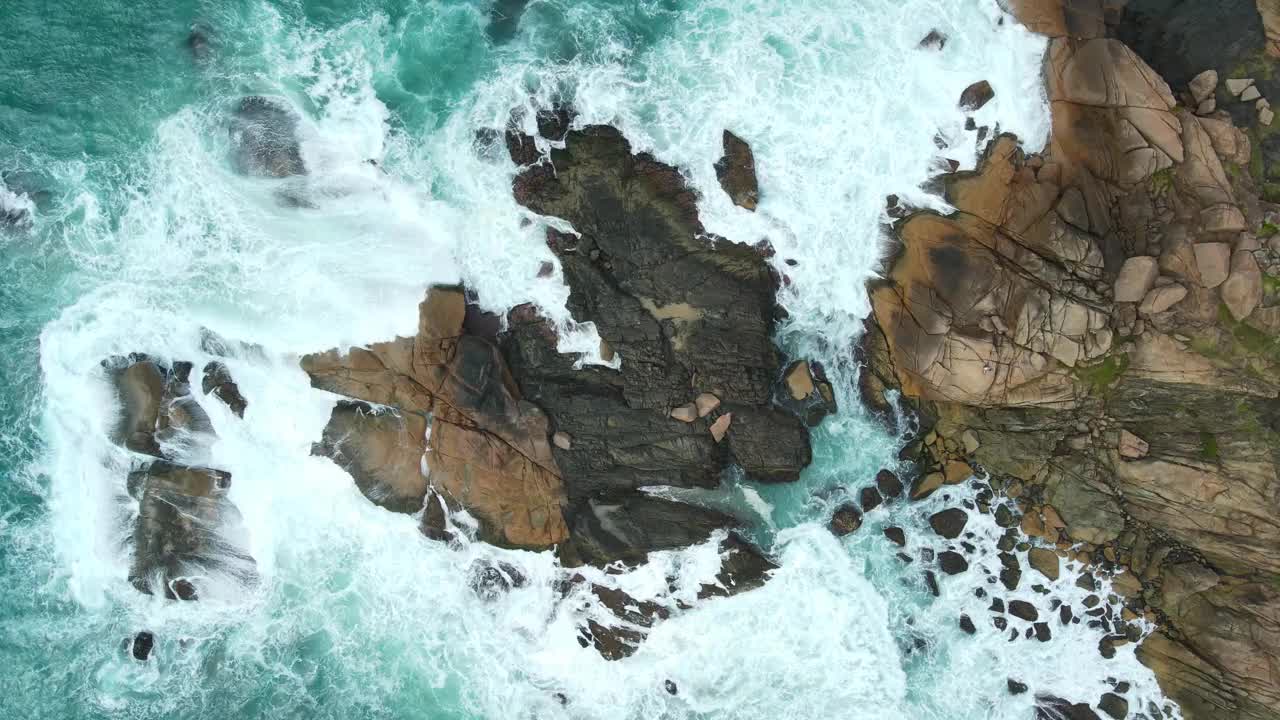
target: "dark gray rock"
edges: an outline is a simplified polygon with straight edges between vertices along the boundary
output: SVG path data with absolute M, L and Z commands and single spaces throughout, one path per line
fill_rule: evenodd
M 237 171 L 246 175 L 281 178 L 305 174 L 306 168 L 301 153 L 298 135 L 299 117 L 283 99 L 260 96 L 250 96 L 242 99 L 233 113 L 229 131 L 233 147 L 232 160 Z
M 862 516 L 857 507 L 850 503 L 837 508 L 833 515 L 830 526 L 833 533 L 838 537 L 850 534 L 860 528 L 862 521 Z
M 202 389 L 203 393 L 207 395 L 211 393 L 225 404 L 239 417 L 243 417 L 247 404 L 225 363 L 218 361 L 211 361 L 203 368 Z
M 931 528 L 939 535 L 948 539 L 954 539 L 960 536 L 967 524 L 968 516 L 964 509 L 950 508 L 930 515 L 929 521 Z
M 722 137 L 724 156 L 714 165 L 717 177 L 722 187 L 736 205 L 754 211 L 757 206 L 759 198 L 759 190 L 754 161 L 754 156 L 749 144 L 726 129 Z

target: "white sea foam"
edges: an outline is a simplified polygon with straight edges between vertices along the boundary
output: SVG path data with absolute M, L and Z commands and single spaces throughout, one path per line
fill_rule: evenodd
M 373 84 L 396 59 L 385 43 L 403 29 L 380 15 L 325 32 L 290 28 L 273 9 L 255 9 L 267 62 L 251 72 L 254 90 L 288 99 L 299 109 L 307 177 L 284 181 L 245 179 L 228 170 L 222 119 L 232 99 L 182 111 L 160 125 L 117 224 L 101 219 L 92 194 L 77 201 L 83 234 L 69 243 L 93 289 L 46 328 L 41 339 L 54 539 L 66 585 L 90 618 L 55 635 L 69 643 L 88 627 L 107 636 L 147 628 L 158 636 L 157 661 L 141 666 L 116 653 L 110 639 L 85 662 L 93 700 L 104 711 L 156 717 L 193 708 L 264 716 L 389 717 L 419 716 L 625 718 L 1022 717 L 1031 699 L 1006 695 L 1003 675 L 1015 671 L 1036 690 L 1093 702 L 1111 673 L 1136 681 L 1134 699 L 1156 693 L 1129 650 L 1103 666 L 1084 631 L 1043 646 L 986 634 L 964 639 L 953 627 L 959 611 L 982 617 L 971 595 L 944 581 L 942 598 L 930 604 L 869 526 L 842 544 L 821 526 L 831 500 L 890 462 L 895 442 L 858 409 L 847 350 L 868 307 L 863 287 L 879 262 L 885 194 L 933 208 L 940 202 L 919 191 L 938 153 L 935 134 L 952 144 L 944 155 L 972 167 L 977 149 L 955 101 L 968 83 L 988 78 L 997 96 L 975 119 L 1020 134 L 1032 148 L 1044 141 L 1047 123 L 1038 70 L 1044 43 L 1005 20 L 989 0 L 870 0 L 842 5 L 794 0 L 748 4 L 714 0 L 675 15 L 671 32 L 651 47 L 629 48 L 603 10 L 556 2 L 534 3 L 524 33 L 466 98 L 421 137 L 393 127 Z M 563 575 L 549 553 L 509 552 L 467 542 L 454 551 L 421 537 L 413 519 L 368 504 L 336 465 L 308 454 L 326 421 L 334 397 L 310 389 L 297 355 L 412 333 L 421 292 L 429 283 L 464 280 L 492 310 L 532 301 L 562 330 L 562 347 L 599 363 L 595 328 L 572 322 L 561 276 L 539 277 L 541 263 L 556 261 L 543 242 L 547 220 L 527 213 L 510 197 L 511 163 L 474 147 L 476 129 L 505 127 L 512 107 L 523 107 L 526 132 L 534 112 L 567 95 L 584 123 L 615 122 L 637 147 L 688 170 L 709 230 L 743 242 L 769 239 L 786 276 L 787 343 L 828 362 L 843 409 L 815 434 L 815 466 L 795 486 L 732 488 L 711 501 L 760 515 L 758 535 L 782 565 L 766 588 L 697 607 L 657 626 L 636 656 L 611 664 L 577 642 L 584 595 L 562 598 L 553 581 Z M 241 421 L 213 398 L 200 397 L 218 435 L 210 463 L 228 470 L 262 579 L 256 589 L 228 588 L 192 606 L 141 596 L 126 583 L 131 505 L 122 495 L 130 457 L 106 439 L 115 404 L 98 362 L 133 351 L 204 365 L 200 327 L 262 348 L 225 359 L 250 406 Z M 590 576 L 643 597 L 688 595 L 716 573 L 715 541 L 683 552 L 659 554 L 630 574 Z M 712 171 L 725 127 L 748 139 L 755 151 L 763 198 L 754 215 L 730 204 Z M 529 583 L 486 604 L 466 585 L 472 563 L 500 559 L 517 567 Z M 547 63 L 540 11 L 578 28 L 589 41 L 567 62 Z M 900 642 L 915 632 L 932 638 L 928 660 L 908 656 Z M 950 37 L 942 54 L 915 48 L 932 27 Z M 284 207 L 281 190 L 310 199 L 314 208 Z M 916 517 L 933 506 L 926 504 L 876 511 Z M 986 519 L 974 518 L 984 543 L 994 544 Z

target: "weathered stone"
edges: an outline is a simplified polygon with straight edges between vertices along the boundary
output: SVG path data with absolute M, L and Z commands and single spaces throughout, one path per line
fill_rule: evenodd
M 1251 84 L 1240 93 L 1240 100 L 1243 102 L 1253 102 L 1258 100 L 1261 98 L 1261 94 L 1257 87 Z
M 569 434 L 561 431 L 554 434 L 552 438 L 553 444 L 558 448 L 562 450 L 570 450 L 572 446 L 572 439 Z
M 1148 292 L 1139 307 L 1139 311 L 1146 316 L 1164 312 L 1187 297 L 1187 288 L 1176 283 L 1154 287 Z
M 989 82 L 984 80 L 973 83 L 963 91 L 959 101 L 959 106 L 962 110 L 969 111 L 975 111 L 983 107 L 994 97 L 995 93 Z
M 729 430 L 733 417 L 732 413 L 725 413 L 716 419 L 709 427 L 710 432 L 715 442 L 719 443 L 724 437 Z
M 785 382 L 792 400 L 802 400 L 814 394 L 816 388 L 807 362 L 799 361 L 792 364 L 785 374 Z
M 895 498 L 901 495 L 903 488 L 902 484 L 896 474 L 887 469 L 882 469 L 876 474 L 875 482 L 880 494 L 886 499 Z
M 1038 618 L 1038 612 L 1034 605 L 1025 601 L 1019 600 L 1011 600 L 1008 604 L 1008 611 L 1010 615 L 1029 622 L 1035 622 Z
M 1238 250 L 1232 254 L 1229 274 L 1221 287 L 1222 298 L 1232 316 L 1237 320 L 1244 320 L 1258 307 L 1262 299 L 1262 275 L 1253 253 L 1243 250 Z
M 1127 259 L 1124 263 L 1115 282 L 1113 299 L 1117 302 L 1141 302 L 1151 289 L 1159 275 L 1158 259 L 1150 256 L 1140 256 Z
M 938 560 L 939 566 L 943 571 L 949 575 L 955 575 L 967 571 L 969 567 L 967 560 L 959 553 L 952 551 L 944 551 L 938 554 Z
M 754 161 L 754 155 L 748 143 L 726 129 L 722 136 L 724 156 L 714 165 L 717 177 L 722 187 L 735 204 L 753 212 L 757 206 L 759 198 L 759 190 Z
M 1054 551 L 1044 548 L 1034 547 L 1028 551 L 1028 561 L 1031 567 L 1039 572 L 1051 581 L 1058 579 L 1060 571 L 1060 559 Z
M 884 535 L 892 542 L 899 547 L 904 547 L 906 543 L 905 534 L 902 528 L 896 527 L 886 527 L 883 531 Z
M 1204 71 L 1191 80 L 1189 84 L 1189 89 L 1195 103 L 1200 103 L 1212 97 L 1218 84 L 1218 73 L 1214 70 L 1210 69 Z
M 945 476 L 940 472 L 933 472 L 922 476 L 918 479 L 912 491 L 911 497 L 915 500 L 920 500 L 926 498 L 938 489 L 944 484 Z
M 968 515 L 962 508 L 950 508 L 930 515 L 929 521 L 931 528 L 939 535 L 948 539 L 955 539 L 962 533 L 968 521 Z
M 1149 444 L 1144 440 L 1125 429 L 1121 429 L 1119 433 L 1119 439 L 1118 450 L 1121 457 L 1131 460 L 1137 460 L 1146 457 L 1149 451 Z
M 840 506 L 833 514 L 830 527 L 832 532 L 838 537 L 850 534 L 860 528 L 862 521 L 862 513 L 851 503 Z
M 1228 91 L 1234 96 L 1240 97 L 1244 91 L 1253 84 L 1253 80 L 1246 78 L 1230 78 L 1225 81 Z
M 705 417 L 720 406 L 721 402 L 719 398 L 710 393 L 703 393 L 698 395 L 694 402 L 697 412 L 697 417 Z
M 321 441 L 313 447 L 313 454 L 330 458 L 352 476 L 361 492 L 373 502 L 393 512 L 414 513 L 422 507 L 428 486 L 427 477 L 422 474 L 423 458 L 427 445 L 427 421 L 423 416 L 378 409 L 366 404 L 342 401 L 333 409 Z
M 1227 279 L 1230 270 L 1231 246 L 1226 243 L 1199 243 L 1194 246 L 1196 261 L 1202 285 L 1207 288 L 1214 288 L 1219 286 Z

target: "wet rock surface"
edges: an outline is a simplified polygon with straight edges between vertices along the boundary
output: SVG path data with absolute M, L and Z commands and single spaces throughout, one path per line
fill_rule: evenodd
M 1057 576 L 1061 553 L 1109 576 L 1128 618 L 1145 617 L 1160 628 L 1137 651 L 1188 718 L 1270 719 L 1280 713 L 1280 696 L 1271 680 L 1280 668 L 1275 557 L 1262 549 L 1277 544 L 1277 408 L 1279 355 L 1261 268 L 1273 267 L 1266 239 L 1278 214 L 1268 195 L 1268 115 L 1254 106 L 1269 90 L 1255 81 L 1276 61 L 1263 51 L 1264 24 L 1254 3 L 1096 2 L 1021 0 L 1011 6 L 1028 26 L 1051 37 L 1045 65 L 1054 131 L 1043 154 L 1028 155 L 1008 135 L 993 139 L 979 168 L 941 181 L 956 214 L 916 213 L 894 227 L 903 244 L 873 294 L 874 310 L 862 351 L 870 368 L 869 388 L 899 388 L 923 420 L 922 439 L 911 458 L 921 470 L 913 497 L 945 489 L 950 462 L 963 462 L 992 474 L 992 487 L 1009 499 L 995 508 L 997 522 L 1036 539 L 1023 547 L 1037 573 L 1023 573 L 1012 536 L 1002 546 L 999 582 L 1008 589 L 1035 587 Z M 1099 645 L 1104 656 L 1139 638 L 1093 594 L 1079 608 L 1059 608 L 1059 622 L 1011 630 L 1051 636 L 1050 625 L 1083 623 L 1113 633 Z M 1040 698 L 1041 717 L 1097 717 L 1091 706 Z
M 400 512 L 424 511 L 422 531 L 440 541 L 462 530 L 449 522 L 449 510 L 463 508 L 480 523 L 476 539 L 507 547 L 557 550 L 564 566 L 642 563 L 650 552 L 701 544 L 741 523 L 729 514 L 644 493 L 650 487 L 713 488 L 731 466 L 760 482 L 793 482 L 812 459 L 806 420 L 817 422 L 810 406 L 835 411 L 829 384 L 815 371 L 801 407 L 778 407 L 773 400 L 787 395 L 783 358 L 772 343 L 776 282 L 764 257 L 756 249 L 708 235 L 698 219 L 695 195 L 677 170 L 637 153 L 613 127 L 571 128 L 571 110 L 538 117 L 539 134 L 564 142 L 541 161 L 534 138 L 509 130 L 504 138 L 514 161 L 526 168 L 513 181 L 515 199 L 533 211 L 572 223 L 576 236 L 547 229 L 547 239 L 570 290 L 568 307 L 577 323 L 594 322 L 610 358 L 621 357 L 621 368 L 588 364 L 558 351 L 556 331 L 530 306 L 516 307 L 502 321 L 474 310 L 462 288 L 433 287 L 419 308 L 418 334 L 347 351 L 316 353 L 301 360 L 314 386 L 352 399 L 336 405 L 316 451 L 343 466 L 370 500 Z M 732 533 L 721 545 L 722 572 L 697 593 L 699 601 L 760 586 L 775 566 Z M 633 653 L 653 623 L 666 616 L 656 611 L 638 617 L 616 612 L 617 622 L 593 616 L 581 629 L 580 642 L 612 660 Z M 732 145 L 731 178 L 750 160 L 749 149 Z M 500 569 L 485 573 L 483 587 L 499 586 Z

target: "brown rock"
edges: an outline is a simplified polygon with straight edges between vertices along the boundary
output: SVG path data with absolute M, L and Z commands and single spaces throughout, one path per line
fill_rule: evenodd
M 967 87 L 963 92 L 959 101 L 959 106 L 962 110 L 969 111 L 975 111 L 986 105 L 995 95 L 994 91 L 987 81 L 983 80 L 974 83 Z
M 351 474 L 361 492 L 373 502 L 393 512 L 414 513 L 421 509 L 429 482 L 421 471 L 426 444 L 427 421 L 424 417 L 412 413 L 402 414 L 388 410 L 380 411 L 366 404 L 343 401 L 334 408 L 321 440 L 313 449 L 313 454 L 327 457 Z
M 1212 97 L 1218 84 L 1218 73 L 1214 70 L 1210 69 L 1202 72 L 1190 81 L 1189 86 L 1194 102 L 1198 104 Z
M 1060 570 L 1059 556 L 1053 551 L 1045 548 L 1033 547 L 1028 552 L 1028 561 L 1031 567 L 1039 572 L 1051 581 L 1058 579 Z
M 958 484 L 963 482 L 973 475 L 973 470 L 968 464 L 962 461 L 954 460 L 949 460 L 944 467 L 945 484 Z
M 572 439 L 569 434 L 561 431 L 554 434 L 552 440 L 554 445 L 561 450 L 571 450 Z
M 929 496 L 943 485 L 945 477 L 941 472 L 933 472 L 922 476 L 917 482 L 911 494 L 912 500 L 920 500 Z
M 785 374 L 785 381 L 790 395 L 793 400 L 802 400 L 813 394 L 816 388 L 807 362 L 799 361 L 792 364 Z
M 858 530 L 862 523 L 862 516 L 857 507 L 850 503 L 837 508 L 831 520 L 831 531 L 838 537 L 842 537 Z
M 758 182 L 755 169 L 753 153 L 748 143 L 726 129 L 722 138 L 724 155 L 715 165 L 716 174 L 722 187 L 735 204 L 752 211 L 757 207 L 759 196 Z

